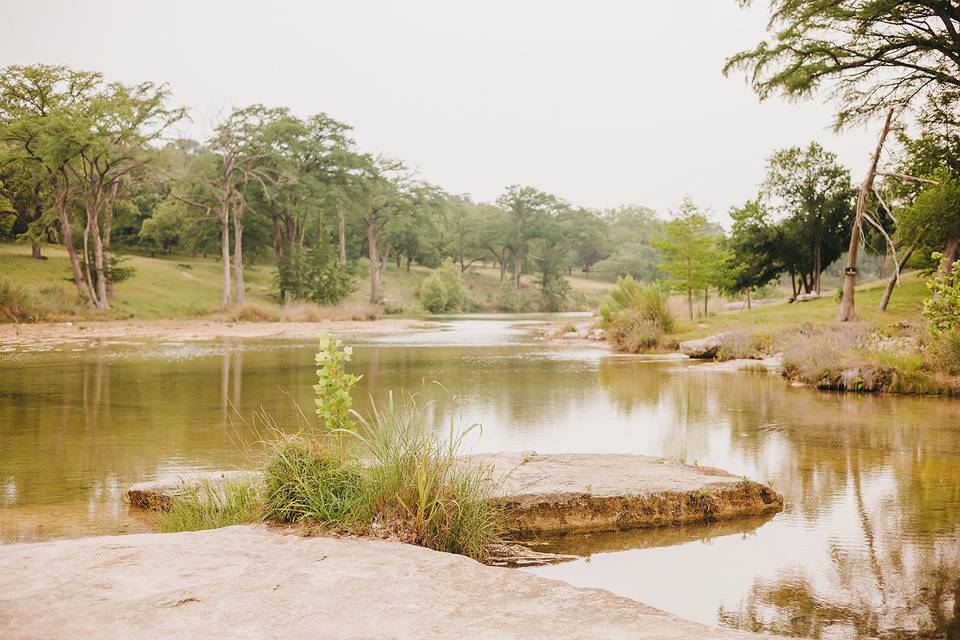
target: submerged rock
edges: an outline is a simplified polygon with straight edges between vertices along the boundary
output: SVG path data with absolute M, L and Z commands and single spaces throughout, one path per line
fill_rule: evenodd
M 394 542 L 290 535 L 262 526 L 238 526 L 223 529 L 172 534 L 143 534 L 0 546 L 0 637 L 10 640 L 63 637 L 134 640 L 160 638 L 320 638 L 525 639 L 583 638 L 618 639 L 684 638 L 694 640 L 761 640 L 764 636 L 690 622 L 604 590 L 580 588 L 518 570 L 485 566 L 465 557 Z
M 686 465 L 646 456 L 623 454 L 538 454 L 534 452 L 485 454 L 463 457 L 464 462 L 481 466 L 490 476 L 493 499 L 507 508 L 511 530 L 520 535 L 620 530 L 716 520 L 780 511 L 784 498 L 767 486 L 747 480 L 715 468 Z M 227 482 L 259 478 L 257 471 L 190 474 L 131 486 L 127 493 L 130 504 L 147 509 L 165 509 L 175 495 L 204 484 L 216 486 Z

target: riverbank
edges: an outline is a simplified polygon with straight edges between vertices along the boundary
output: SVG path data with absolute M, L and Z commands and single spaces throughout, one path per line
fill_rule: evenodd
M 222 338 L 253 339 L 294 339 L 313 338 L 325 333 L 343 336 L 362 336 L 385 335 L 438 328 L 439 324 L 431 321 L 403 318 L 390 318 L 369 321 L 329 320 L 314 322 L 236 322 L 195 319 L 173 320 L 115 320 L 20 324 L 0 324 L 0 349 L 33 350 L 51 348 L 57 345 L 70 345 L 80 348 L 121 340 L 161 340 L 171 342 L 184 342 L 210 340 Z
M 71 636 L 89 638 L 233 638 L 237 637 L 332 638 L 621 638 L 756 639 L 771 637 L 693 623 L 600 589 L 579 588 L 516 570 L 488 567 L 464 557 L 386 541 L 303 537 L 260 526 L 239 526 L 219 530 L 173 534 L 146 534 L 0 546 L 0 636 L 11 639 L 61 637 L 68 628 Z

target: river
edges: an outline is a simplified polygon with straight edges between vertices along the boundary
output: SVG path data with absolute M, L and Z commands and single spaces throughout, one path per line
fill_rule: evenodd
M 602 587 L 692 620 L 811 637 L 960 638 L 960 400 L 832 394 L 794 387 L 770 374 L 723 371 L 677 358 L 616 355 L 598 346 L 550 344 L 532 338 L 529 325 L 542 317 L 469 316 L 445 321 L 440 330 L 356 340 L 352 370 L 363 375 L 357 408 L 392 391 L 417 393 L 428 404 L 428 417 L 444 429 L 452 414 L 483 427 L 467 444 L 473 451 L 632 452 L 717 467 L 770 484 L 786 498 L 785 511 L 773 517 L 726 524 L 570 538 L 552 546 L 581 555 L 581 560 L 531 570 L 578 585 Z M 0 540 L 7 542 L 150 530 L 149 521 L 122 503 L 127 484 L 185 471 L 249 466 L 250 449 L 265 426 L 253 413 L 261 410 L 286 428 L 296 428 L 299 410 L 312 414 L 313 342 L 286 340 L 222 340 L 178 343 L 128 338 L 81 349 L 73 345 L 41 351 L 26 349 L 0 353 Z

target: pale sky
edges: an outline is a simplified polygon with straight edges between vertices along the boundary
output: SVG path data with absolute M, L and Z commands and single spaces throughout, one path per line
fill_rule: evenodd
M 184 126 L 184 133 L 202 138 L 216 113 L 252 103 L 289 107 L 300 116 L 322 111 L 353 125 L 360 148 L 403 159 L 419 170 L 422 177 L 454 193 L 469 193 L 478 200 L 492 200 L 509 184 L 529 184 L 579 205 L 602 208 L 628 203 L 644 204 L 665 213 L 685 196 L 712 210 L 714 219 L 726 223 L 728 208 L 753 196 L 762 178 L 765 158 L 775 149 L 817 141 L 837 153 L 859 182 L 878 132 L 858 128 L 838 136 L 831 131 L 833 107 L 823 99 L 796 104 L 773 100 L 760 104 L 741 74 L 724 79 L 721 70 L 725 57 L 760 41 L 766 19 L 766 3 L 744 12 L 733 0 L 637 1 L 501 1 L 273 1 L 0 0 L 0 21 L 6 25 L 0 47 L 0 64 L 59 63 L 102 72 L 111 80 L 167 82 L 177 104 L 192 108 L 193 123 Z

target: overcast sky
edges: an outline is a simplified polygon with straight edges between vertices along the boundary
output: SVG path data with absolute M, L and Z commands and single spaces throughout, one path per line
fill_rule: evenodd
M 289 107 L 300 116 L 322 111 L 353 125 L 360 148 L 401 158 L 419 169 L 422 177 L 454 193 L 470 193 L 478 200 L 492 200 L 509 184 L 529 184 L 583 206 L 610 207 L 627 203 L 645 204 L 665 213 L 686 196 L 712 210 L 715 221 L 726 222 L 728 208 L 753 196 L 763 175 L 764 159 L 775 149 L 816 140 L 839 155 L 859 181 L 877 133 L 856 128 L 839 136 L 831 131 L 833 108 L 824 99 L 791 105 L 778 100 L 759 103 L 742 76 L 722 77 L 724 57 L 755 44 L 764 34 L 766 3 L 744 12 L 731 0 L 584 2 L 487 0 L 483 2 L 429 1 L 252 2 L 245 1 L 0 0 L 0 18 L 6 25 L 0 47 L 0 64 L 59 63 L 102 72 L 111 80 L 168 82 L 176 103 L 192 108 L 193 123 L 184 127 L 187 134 L 202 138 L 216 113 L 255 102 Z

